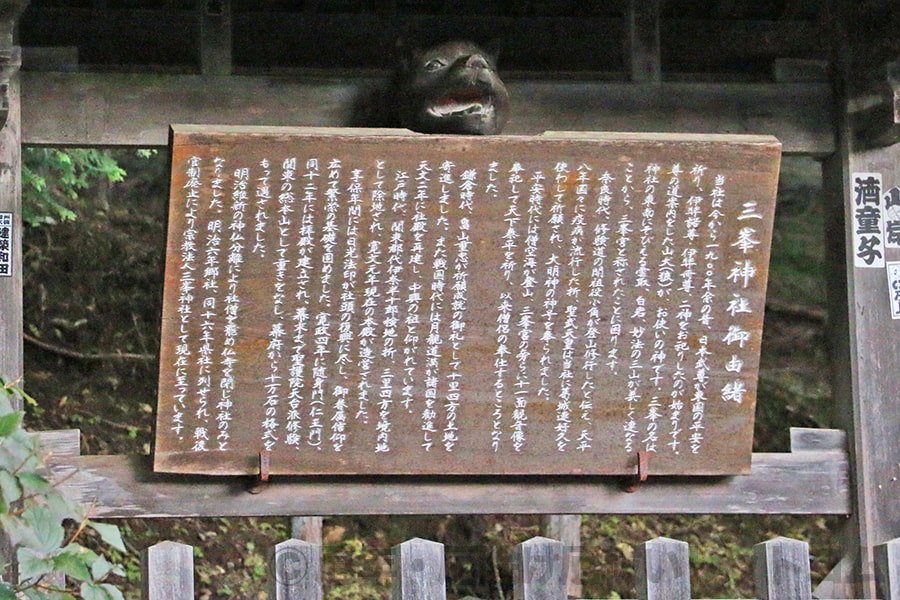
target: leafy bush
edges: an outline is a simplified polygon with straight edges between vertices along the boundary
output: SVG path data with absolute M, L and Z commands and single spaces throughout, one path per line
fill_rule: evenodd
M 80 192 L 101 184 L 123 181 L 126 173 L 109 151 L 97 149 L 66 149 L 29 147 L 23 149 L 22 186 L 23 201 L 22 216 L 24 222 L 32 226 L 75 220 L 76 214 L 75 209 L 81 200 Z M 137 150 L 138 156 L 147 157 L 156 152 L 152 150 Z
M 17 397 L 30 400 L 16 385 L 0 380 L 0 493 L 0 526 L 17 554 L 19 583 L 0 582 L 0 600 L 11 600 L 19 598 L 56 600 L 75 599 L 74 595 L 62 587 L 52 573 L 63 574 L 78 585 L 81 598 L 85 600 L 122 600 L 122 592 L 105 580 L 112 574 L 121 574 L 121 569 L 99 554 L 83 546 L 77 541 L 88 527 L 96 532 L 105 544 L 124 552 L 125 548 L 117 526 L 90 521 L 81 507 L 65 496 L 44 474 L 46 469 L 37 437 L 25 431 L 22 426 L 24 412 L 15 410 L 10 399 Z M 77 525 L 67 533 L 67 521 Z

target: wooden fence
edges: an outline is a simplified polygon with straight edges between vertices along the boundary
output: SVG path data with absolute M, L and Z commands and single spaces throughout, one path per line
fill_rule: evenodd
M 753 552 L 753 568 L 756 596 L 763 600 L 808 600 L 812 598 L 810 575 L 809 547 L 806 542 L 782 537 L 755 545 Z M 691 594 L 688 543 L 660 537 L 640 545 L 635 551 L 635 589 L 640 600 L 690 600 Z M 536 537 L 518 545 L 513 554 L 513 600 L 565 600 L 569 549 L 561 542 L 542 537 Z M 393 600 L 446 600 L 444 549 L 443 544 L 415 538 L 392 549 Z M 323 600 L 321 545 L 291 539 L 276 545 L 270 552 L 268 591 L 273 600 Z M 143 559 L 143 599 L 148 600 L 186 600 L 194 598 L 193 571 L 193 547 L 175 542 L 165 541 L 144 550 Z M 876 547 L 876 575 L 880 599 L 900 600 L 900 538 Z

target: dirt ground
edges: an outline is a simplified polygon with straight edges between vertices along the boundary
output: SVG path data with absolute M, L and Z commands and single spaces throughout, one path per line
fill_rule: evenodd
M 150 452 L 155 405 L 167 188 L 166 156 L 140 159 L 125 150 L 115 153 L 129 174 L 124 182 L 84 197 L 77 221 L 25 231 L 25 274 L 26 388 L 40 403 L 29 409 L 28 424 L 33 429 L 80 428 L 84 454 L 129 454 Z M 786 451 L 789 426 L 828 426 L 831 405 L 830 374 L 824 331 L 826 326 L 822 182 L 817 162 L 801 159 L 785 159 L 773 247 L 758 400 L 755 444 L 757 451 Z M 661 534 L 690 542 L 695 597 L 752 597 L 751 545 L 782 534 L 810 541 L 815 579 L 820 579 L 837 560 L 840 519 L 815 516 L 786 517 L 686 516 L 635 517 L 595 515 L 583 518 L 582 564 L 585 598 L 633 597 L 633 546 Z M 511 594 L 509 555 L 512 545 L 539 533 L 540 518 L 503 516 L 435 517 L 326 518 L 324 533 L 326 596 L 331 599 L 390 598 L 390 546 L 417 535 L 446 544 L 449 597 L 503 598 Z M 139 550 L 164 538 L 195 545 L 198 598 L 262 598 L 266 549 L 289 535 L 289 518 L 278 519 L 199 519 L 119 522 L 131 551 L 121 558 L 129 576 L 121 582 L 129 598 L 138 598 Z

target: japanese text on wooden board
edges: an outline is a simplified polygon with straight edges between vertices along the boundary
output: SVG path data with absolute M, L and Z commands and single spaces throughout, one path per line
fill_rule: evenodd
M 741 471 L 749 456 L 777 162 L 777 144 L 699 144 L 665 140 L 563 140 L 551 138 L 455 139 L 405 136 L 300 136 L 270 140 L 212 135 L 201 129 L 200 141 L 188 134 L 174 156 L 156 459 L 160 470 L 246 472 L 258 451 L 272 452 L 273 471 L 305 473 L 434 473 L 627 472 L 637 451 L 648 452 L 663 472 Z M 762 162 L 762 174 L 740 161 L 745 154 Z

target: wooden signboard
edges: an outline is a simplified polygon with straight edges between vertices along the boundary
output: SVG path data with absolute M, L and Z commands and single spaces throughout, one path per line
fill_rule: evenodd
M 480 137 L 426 136 L 391 130 L 372 130 L 173 126 L 172 169 L 155 461 L 157 471 L 218 474 L 258 474 L 261 453 L 274 474 L 633 474 L 641 452 L 651 474 L 735 474 L 749 471 L 759 355 L 780 149 L 775 138 L 758 136 L 553 133 L 535 137 Z

